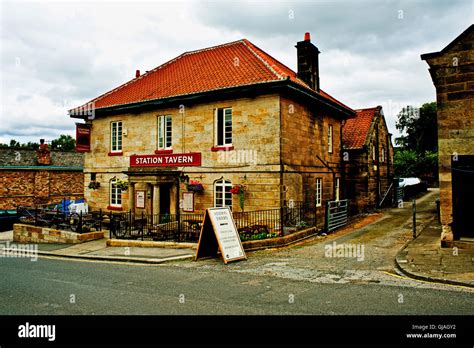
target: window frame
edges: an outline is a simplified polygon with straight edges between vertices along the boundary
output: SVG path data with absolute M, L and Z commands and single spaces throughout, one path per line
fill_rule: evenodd
M 315 199 L 316 207 L 321 207 L 322 205 L 322 184 L 323 186 L 322 178 L 316 178 L 316 188 Z
M 229 207 L 232 211 L 232 193 L 230 193 L 230 189 L 232 188 L 232 182 L 223 178 L 222 178 L 215 181 L 213 186 L 214 190 L 214 207 Z M 217 193 L 218 193 L 217 187 L 221 187 L 222 191 L 218 192 L 223 195 L 220 199 L 222 199 L 222 205 L 217 205 L 217 199 L 218 201 Z M 226 200 L 229 201 L 230 199 L 230 205 L 226 204 Z M 228 198 L 225 194 L 229 194 Z M 228 191 L 225 190 L 228 188 Z
M 336 177 L 335 180 L 335 201 L 340 201 L 340 177 Z
M 122 206 L 122 191 L 120 188 L 116 187 L 116 183 L 117 179 L 111 179 L 109 185 L 109 206 L 112 207 L 117 208 L 121 208 Z M 116 200 L 114 204 L 114 194 Z M 120 201 L 120 203 L 117 202 Z M 116 192 L 113 191 L 115 190 Z
M 229 147 L 233 146 L 233 124 L 232 107 L 227 107 L 223 108 L 215 108 L 214 131 L 214 142 L 215 146 L 220 147 Z M 230 110 L 230 142 L 226 142 L 229 138 L 225 136 L 227 132 L 226 119 L 226 112 Z M 222 110 L 222 130 L 220 131 L 223 133 L 219 135 L 219 110 Z M 222 137 L 222 144 L 219 143 L 219 138 Z
M 333 126 L 334 125 L 330 124 L 328 126 L 328 153 L 332 154 L 333 152 Z
M 385 163 L 386 159 L 385 148 L 386 147 L 382 146 L 381 153 L 381 163 Z
M 110 124 L 110 152 L 113 153 L 121 153 L 123 150 L 123 125 L 122 121 L 112 121 Z M 116 137 L 115 143 L 116 147 L 114 149 L 114 137 Z M 115 129 L 114 125 L 116 125 Z
M 157 150 L 172 150 L 172 133 L 173 135 L 172 126 L 172 115 L 159 115 L 157 118 Z M 163 140 L 163 145 L 160 145 L 160 140 Z M 171 128 L 168 130 L 168 126 Z M 169 125 L 167 124 L 169 120 Z

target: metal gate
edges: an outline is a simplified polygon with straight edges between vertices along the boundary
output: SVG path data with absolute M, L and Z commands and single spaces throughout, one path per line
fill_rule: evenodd
M 326 207 L 326 230 L 328 233 L 337 229 L 338 228 L 346 225 L 348 220 L 348 200 L 331 201 L 328 201 Z

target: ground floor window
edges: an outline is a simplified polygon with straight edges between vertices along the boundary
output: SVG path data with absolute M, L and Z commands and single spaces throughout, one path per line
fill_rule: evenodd
M 228 180 L 220 179 L 215 182 L 214 187 L 214 206 L 217 207 L 223 207 L 228 206 L 232 209 L 232 194 L 230 191 L 232 187 L 232 183 Z
M 340 200 L 340 178 L 336 178 L 335 183 L 335 200 L 338 201 Z
M 317 178 L 316 181 L 316 207 L 320 207 L 322 204 L 322 178 Z
M 122 194 L 121 189 L 117 184 L 117 179 L 114 179 L 110 181 L 110 205 L 116 207 L 121 207 L 122 203 Z

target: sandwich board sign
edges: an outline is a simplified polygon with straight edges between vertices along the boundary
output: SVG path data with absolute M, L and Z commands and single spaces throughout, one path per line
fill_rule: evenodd
M 195 260 L 206 257 L 216 257 L 218 249 L 220 251 L 225 264 L 232 261 L 235 261 L 247 258 L 244 251 L 232 214 L 229 207 L 222 207 L 218 208 L 210 208 L 206 209 L 204 218 L 201 229 Z

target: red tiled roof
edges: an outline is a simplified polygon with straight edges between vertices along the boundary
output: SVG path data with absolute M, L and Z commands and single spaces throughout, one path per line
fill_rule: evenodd
M 97 109 L 139 102 L 155 100 L 234 87 L 256 84 L 288 79 L 314 92 L 303 81 L 298 78 L 296 73 L 245 39 L 196 51 L 187 52 L 164 64 L 94 99 L 90 103 Z M 352 111 L 349 107 L 338 101 L 321 90 L 320 95 Z
M 361 149 L 365 144 L 372 122 L 379 108 L 377 106 L 372 108 L 360 109 L 356 110 L 356 117 L 347 120 L 343 128 L 343 139 L 344 147 L 348 149 Z

